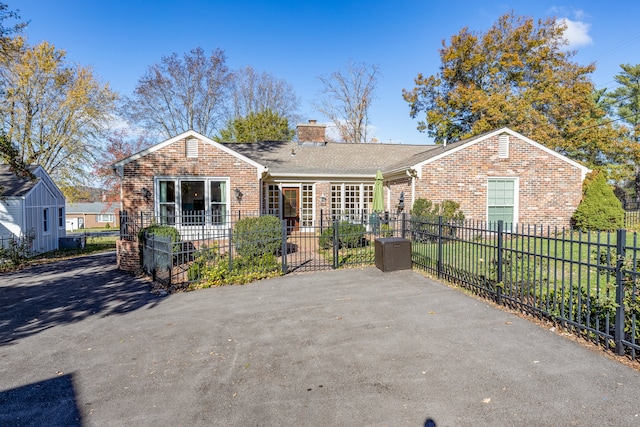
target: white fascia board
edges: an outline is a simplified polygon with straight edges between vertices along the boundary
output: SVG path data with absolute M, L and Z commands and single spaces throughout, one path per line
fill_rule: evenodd
M 38 165 L 32 172 L 38 181 L 33 187 L 22 196 L 18 197 L 24 200 L 33 192 L 37 189 L 38 185 L 45 185 L 43 177 L 47 176 L 46 172 L 42 166 Z
M 421 162 L 412 167 L 418 171 L 421 178 L 421 171 L 422 167 L 428 164 L 475 144 L 503 133 L 509 134 L 524 141 L 545 152 L 575 167 L 580 169 L 583 179 L 585 175 L 591 171 L 590 169 L 571 159 L 547 147 L 528 138 L 521 134 L 506 127 L 505 127 L 489 133 L 481 137 L 460 145 L 455 148 Z
M 192 137 L 199 139 L 206 143 L 251 165 L 257 168 L 257 175 L 259 180 L 266 169 L 266 167 L 235 151 L 211 139 L 204 136 L 193 130 L 190 130 L 183 133 L 132 155 L 111 165 L 112 169 L 117 172 L 121 178 L 123 175 L 123 167 L 127 164 L 174 143 L 187 138 Z

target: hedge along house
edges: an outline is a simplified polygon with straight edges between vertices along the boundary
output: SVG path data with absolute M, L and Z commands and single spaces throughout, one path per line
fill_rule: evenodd
M 44 169 L 40 166 L 31 166 L 30 170 L 36 178 L 35 180 L 16 176 L 10 169 L 9 165 L 0 165 L 0 186 L 5 187 L 0 197 L 0 238 L 1 244 L 7 246 L 9 238 L 21 238 L 29 234 L 34 238 L 31 247 L 32 253 L 37 254 L 59 249 L 59 239 L 65 237 L 65 197 Z
M 384 175 L 386 211 L 392 215 L 409 211 L 417 197 L 439 202 L 448 199 L 459 202 L 467 218 L 485 221 L 568 226 L 573 212 L 581 200 L 583 180 L 589 169 L 507 128 L 498 130 L 444 146 L 418 145 L 332 143 L 325 140 L 325 126 L 312 120 L 297 127 L 299 141 L 246 143 L 219 143 L 190 130 L 111 165 L 121 179 L 122 210 L 130 216 L 150 211 L 161 221 L 185 230 L 191 227 L 227 228 L 231 217 L 245 213 L 273 214 L 286 221 L 292 230 L 309 231 L 319 224 L 322 214 L 355 222 L 367 222 L 370 211 L 376 172 L 379 168 Z M 125 255 L 138 249 L 131 242 L 120 242 L 119 251 Z

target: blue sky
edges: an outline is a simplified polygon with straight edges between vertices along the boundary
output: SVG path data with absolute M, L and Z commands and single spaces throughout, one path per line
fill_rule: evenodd
M 524 1 L 502 2 L 454 1 L 359 1 L 345 0 L 318 2 L 306 1 L 84 0 L 5 0 L 11 10 L 18 9 L 23 20 L 30 21 L 25 33 L 31 45 L 45 40 L 66 51 L 68 60 L 92 67 L 98 78 L 123 95 L 131 95 L 136 83 L 150 65 L 159 62 L 162 56 L 175 52 L 180 55 L 200 45 L 208 54 L 217 47 L 225 51 L 229 68 L 234 69 L 250 65 L 256 70 L 268 72 L 290 83 L 302 101 L 300 113 L 303 118 L 327 121 L 312 107 L 321 87 L 317 77 L 338 70 L 349 60 L 379 65 L 382 74 L 369 115 L 374 135 L 383 143 L 424 144 L 432 142 L 427 135 L 416 131 L 417 119 L 409 118 L 409 109 L 401 94 L 403 88 L 411 89 L 418 73 L 429 75 L 437 73 L 440 65 L 438 50 L 443 39 L 447 40 L 465 26 L 474 31 L 485 31 L 502 15 L 510 11 L 537 19 L 552 16 L 567 19 L 570 29 L 569 39 L 578 53 L 574 60 L 582 64 L 596 62 L 597 70 L 592 77 L 598 88 L 615 86 L 613 78 L 622 63 L 640 64 L 640 29 L 637 25 L 640 3 L 636 1 Z

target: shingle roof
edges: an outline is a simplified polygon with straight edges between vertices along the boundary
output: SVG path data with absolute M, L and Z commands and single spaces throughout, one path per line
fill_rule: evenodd
M 84 203 L 67 203 L 65 209 L 67 214 L 83 213 L 84 214 L 92 214 L 111 213 L 118 208 L 118 203 L 92 202 L 86 202 Z
M 2 196 L 5 197 L 20 197 L 24 196 L 38 183 L 39 179 L 30 180 L 28 177 L 23 177 L 17 176 L 11 169 L 9 165 L 4 164 L 0 164 L 0 187 L 3 187 Z M 38 166 L 34 165 L 29 166 L 29 170 L 33 173 Z
M 290 142 L 228 143 L 224 145 L 237 152 L 267 167 L 272 175 L 283 174 L 349 175 L 375 174 L 377 168 L 382 168 L 383 172 L 390 169 L 388 165 L 403 164 L 407 166 L 417 163 L 408 161 L 417 156 L 425 157 L 429 151 L 437 147 L 430 145 L 368 144 L 334 143 L 319 144 Z

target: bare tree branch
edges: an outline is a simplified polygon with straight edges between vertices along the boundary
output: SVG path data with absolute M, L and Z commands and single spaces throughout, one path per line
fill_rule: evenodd
M 231 120 L 247 117 L 251 114 L 258 114 L 267 111 L 288 119 L 289 123 L 294 123 L 300 120 L 297 114 L 300 102 L 291 85 L 284 80 L 277 78 L 266 72 L 259 73 L 250 66 L 233 72 L 233 79 Z
M 350 59 L 344 69 L 336 71 L 327 76 L 319 76 L 318 78 L 323 85 L 321 100 L 316 106 L 319 111 L 331 119 L 336 127 L 342 139 L 347 142 L 360 143 L 369 142 L 368 130 L 369 124 L 369 108 L 374 98 L 374 94 L 380 72 L 378 65 L 369 65 L 365 63 L 357 64 Z
M 161 58 L 161 63 L 150 66 L 148 71 L 138 82 L 132 98 L 126 98 L 123 104 L 121 114 L 132 122 L 148 130 L 169 138 L 191 129 L 207 136 L 212 136 L 223 123 L 226 116 L 225 101 L 231 85 L 231 75 L 226 65 L 225 53 L 219 49 L 214 50 L 208 58 L 205 55 L 203 49 L 199 47 L 180 57 L 176 53 Z

